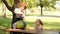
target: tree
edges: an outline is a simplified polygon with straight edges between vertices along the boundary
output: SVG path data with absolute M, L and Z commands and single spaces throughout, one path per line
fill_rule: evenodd
M 43 10 L 42 12 L 43 8 L 44 7 L 50 7 L 54 8 L 54 6 L 56 2 L 57 1 L 59 0 L 39 0 L 40 4 L 39 2 L 39 6 L 41 7 L 41 15 L 43 15 Z
M 59 0 L 21 0 L 27 3 L 27 8 L 30 8 L 35 7 L 39 5 L 41 8 L 41 15 L 43 15 L 43 7 L 50 7 L 54 8 L 55 2 Z

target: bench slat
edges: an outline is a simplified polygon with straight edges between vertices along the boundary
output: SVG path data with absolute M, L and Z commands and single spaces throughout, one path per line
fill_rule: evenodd
M 5 31 L 12 32 L 17 32 L 28 33 L 32 33 L 32 34 L 37 32 L 34 30 L 29 30 L 25 29 L 27 30 L 15 29 L 8 29 Z

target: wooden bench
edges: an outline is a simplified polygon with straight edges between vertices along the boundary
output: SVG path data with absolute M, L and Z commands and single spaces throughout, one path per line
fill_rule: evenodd
M 12 32 L 17 32 L 27 34 L 37 34 L 35 30 L 31 30 L 27 29 L 23 30 L 19 29 L 8 29 L 5 31 Z

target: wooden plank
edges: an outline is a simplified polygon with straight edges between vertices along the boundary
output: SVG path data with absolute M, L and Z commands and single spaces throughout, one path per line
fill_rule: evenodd
M 36 31 L 34 30 L 24 29 L 26 30 L 16 29 L 6 29 L 6 31 L 11 32 L 15 32 L 26 33 L 27 34 L 28 33 L 32 34 L 36 34 Z

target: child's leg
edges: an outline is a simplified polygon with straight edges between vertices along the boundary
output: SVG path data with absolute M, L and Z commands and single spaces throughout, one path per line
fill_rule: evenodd
M 15 23 L 19 20 L 16 18 L 12 20 L 12 23 L 11 28 L 14 29 L 16 28 Z M 10 32 L 10 34 L 17 34 L 17 32 Z

